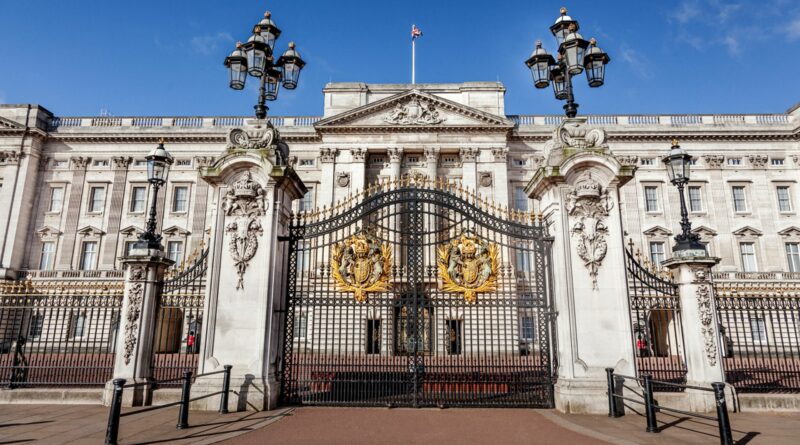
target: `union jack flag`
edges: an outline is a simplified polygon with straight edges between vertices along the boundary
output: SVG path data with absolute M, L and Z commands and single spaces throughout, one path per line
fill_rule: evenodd
M 412 40 L 414 40 L 417 38 L 422 36 L 423 35 L 421 31 L 416 25 L 412 25 L 412 30 L 411 32 Z

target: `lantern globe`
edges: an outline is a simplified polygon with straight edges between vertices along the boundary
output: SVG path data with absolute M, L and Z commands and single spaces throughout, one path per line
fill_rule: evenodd
M 270 53 L 274 52 L 275 41 L 279 38 L 281 31 L 276 25 L 274 21 L 271 18 L 271 14 L 268 10 L 264 15 L 264 17 L 256 26 L 259 30 L 259 34 L 263 37 L 265 42 L 269 48 Z
M 247 74 L 247 59 L 242 47 L 241 42 L 237 42 L 237 49 L 235 50 L 225 59 L 224 64 L 228 69 L 229 73 L 229 87 L 236 90 L 242 90 L 245 85 Z
M 555 59 L 546 50 L 542 48 L 542 42 L 537 40 L 535 49 L 531 55 L 531 57 L 525 62 L 531 71 L 535 87 L 540 89 L 545 88 L 549 85 L 550 66 L 555 64 Z
M 173 158 L 165 148 L 163 138 L 159 143 L 157 147 L 152 150 L 145 158 L 147 162 L 148 181 L 152 184 L 159 186 L 163 185 L 166 181 L 170 167 L 173 162 Z
M 276 66 L 278 66 L 282 69 L 283 79 L 283 87 L 288 90 L 296 89 L 298 84 L 301 71 L 305 65 L 305 61 L 301 57 L 298 51 L 296 51 L 294 42 L 290 42 L 289 48 L 277 61 Z
M 560 10 L 560 16 L 550 28 L 551 32 L 556 39 L 558 45 L 560 46 L 566 39 L 570 32 L 570 28 L 574 25 L 576 32 L 579 28 L 578 22 L 567 15 L 567 9 L 563 6 Z
M 593 37 L 590 41 L 590 46 L 586 53 L 583 62 L 589 86 L 595 88 L 604 85 L 605 67 L 610 61 L 610 57 L 596 45 L 596 41 Z

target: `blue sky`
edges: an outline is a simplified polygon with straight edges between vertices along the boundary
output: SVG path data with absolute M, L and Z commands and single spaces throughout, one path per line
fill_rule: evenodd
M 780 113 L 800 100 L 800 2 L 793 0 L 674 0 L 578 1 L 507 0 L 496 2 L 465 0 L 458 1 L 298 0 L 277 2 L 245 0 L 140 0 L 133 2 L 102 0 L 5 0 L 0 11 L 0 103 L 40 103 L 58 115 L 98 115 L 103 108 L 116 115 L 251 115 L 256 93 L 250 88 L 239 92 L 228 89 L 223 60 L 238 39 L 242 41 L 267 8 L 284 33 L 277 45 L 282 51 L 292 39 L 308 63 L 297 91 L 282 91 L 278 101 L 270 104 L 272 115 L 321 115 L 322 89 L 328 81 L 361 81 L 371 83 L 404 83 L 410 81 L 410 27 L 415 23 L 425 32 L 417 47 L 417 82 L 502 81 L 507 88 L 506 109 L 507 114 L 561 114 L 561 103 L 554 100 L 550 90 L 534 90 L 524 62 L 539 37 L 551 53 L 556 47 L 548 29 L 563 4 L 580 24 L 584 38 L 595 37 L 612 58 L 604 87 L 590 90 L 582 77 L 576 91 L 581 113 Z

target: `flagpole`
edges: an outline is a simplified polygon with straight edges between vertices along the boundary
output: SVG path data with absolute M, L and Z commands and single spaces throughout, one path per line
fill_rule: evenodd
M 416 39 L 412 37 L 412 84 L 415 84 L 415 47 Z

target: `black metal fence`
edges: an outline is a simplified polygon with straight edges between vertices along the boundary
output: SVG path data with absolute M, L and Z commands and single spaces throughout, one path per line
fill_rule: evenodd
M 39 386 L 102 386 L 112 377 L 116 342 L 118 337 L 123 290 L 123 281 L 25 281 L 0 282 L 0 386 L 12 388 Z
M 633 335 L 632 339 L 638 374 L 650 373 L 656 380 L 677 383 L 685 383 L 687 370 L 686 366 L 679 296 L 677 288 L 666 273 L 657 271 L 655 267 L 641 257 L 640 253 L 634 253 L 632 243 L 626 253 L 626 263 Z M 655 384 L 655 391 L 679 391 L 681 387 Z
M 153 351 L 153 377 L 157 380 L 169 380 L 179 378 L 187 371 L 196 372 L 203 332 L 204 310 L 204 300 L 209 249 L 205 249 L 195 258 L 191 258 L 186 268 L 178 271 L 175 276 L 166 280 L 159 300 Z M 173 382 L 176 387 L 181 382 Z
M 715 295 L 720 332 L 719 339 L 727 382 L 732 385 L 741 393 L 800 393 L 800 291 L 792 289 L 785 283 L 766 284 L 752 283 L 715 283 Z

